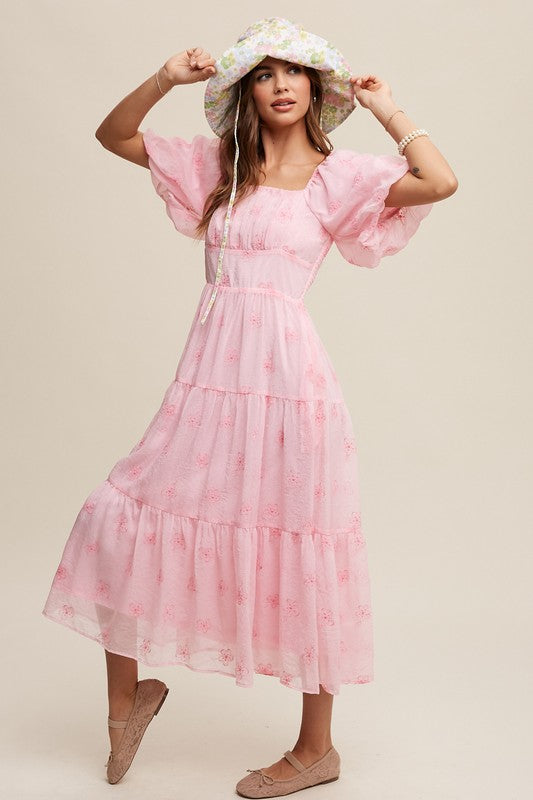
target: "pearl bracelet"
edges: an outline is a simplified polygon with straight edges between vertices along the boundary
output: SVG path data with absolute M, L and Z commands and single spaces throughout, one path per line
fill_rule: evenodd
M 403 137 L 398 144 L 398 151 L 400 155 L 403 155 L 406 147 L 411 141 L 419 136 L 429 136 L 428 130 L 423 129 L 415 129 L 415 130 Z

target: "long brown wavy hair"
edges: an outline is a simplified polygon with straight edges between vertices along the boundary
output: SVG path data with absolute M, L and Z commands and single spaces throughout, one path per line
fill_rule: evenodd
M 265 157 L 260 131 L 260 118 L 252 96 L 254 68 L 233 85 L 232 90 L 233 97 L 225 119 L 231 119 L 231 123 L 222 135 L 219 150 L 219 161 L 221 176 L 219 182 L 206 199 L 201 220 L 196 228 L 196 236 L 200 239 L 207 230 L 211 217 L 219 206 L 230 199 L 233 179 L 233 166 L 235 154 L 234 119 L 240 84 L 241 88 L 241 101 L 237 126 L 237 134 L 239 142 L 238 178 L 234 205 L 258 185 L 260 174 L 265 172 L 261 167 Z M 309 142 L 319 151 L 327 155 L 335 148 L 321 128 L 319 122 L 323 99 L 323 90 L 320 72 L 313 68 L 302 65 L 310 80 L 311 97 L 316 96 L 316 100 L 311 102 L 304 118 Z

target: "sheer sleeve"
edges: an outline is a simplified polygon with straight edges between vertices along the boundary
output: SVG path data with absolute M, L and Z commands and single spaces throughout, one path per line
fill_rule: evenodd
M 164 137 L 147 128 L 143 135 L 144 145 L 149 158 L 149 165 L 152 182 L 157 193 L 165 201 L 167 213 L 178 231 L 192 238 L 196 238 L 195 229 L 202 216 L 206 198 L 219 181 L 220 173 L 218 156 L 220 139 L 216 137 L 207 137 L 198 133 L 190 142 L 178 136 Z
M 398 155 L 360 153 L 345 149 L 335 150 L 319 165 L 308 186 L 307 197 L 309 206 L 332 237 L 339 251 L 348 262 L 363 267 L 376 267 L 383 256 L 391 255 L 404 248 L 421 223 L 433 208 L 433 203 L 414 206 L 396 207 L 386 207 L 385 202 L 390 186 L 402 177 L 409 169 L 408 160 Z

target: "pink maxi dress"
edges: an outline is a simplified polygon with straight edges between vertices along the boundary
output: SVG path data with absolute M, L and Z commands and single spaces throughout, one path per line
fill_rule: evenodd
M 356 443 L 350 415 L 335 371 L 303 300 L 333 242 L 349 263 L 369 268 L 403 248 L 433 206 L 384 207 L 389 187 L 408 171 L 407 159 L 398 155 L 377 155 L 335 148 L 317 168 L 304 189 L 292 191 L 263 185 L 233 208 L 217 296 L 204 324 L 199 324 L 213 291 L 227 205 L 217 208 L 205 238 L 205 281 L 177 370 L 143 436 L 86 498 L 69 534 L 42 613 L 111 650 L 150 666 L 182 664 L 194 670 L 231 675 L 238 686 L 252 687 L 254 673 L 275 676 L 281 684 L 299 691 L 339 693 L 341 685 L 373 681 L 373 629 L 367 554 L 359 507 Z M 164 137 L 149 129 L 143 133 L 153 185 L 177 231 L 192 237 L 207 196 L 219 180 L 218 137 Z

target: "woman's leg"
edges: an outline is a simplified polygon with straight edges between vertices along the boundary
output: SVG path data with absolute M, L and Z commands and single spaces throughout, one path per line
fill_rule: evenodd
M 295 756 L 307 767 L 322 757 L 332 747 L 331 730 L 331 724 L 333 697 L 320 685 L 320 694 L 302 693 L 302 717 L 300 731 L 297 741 L 292 750 Z M 276 779 L 287 779 L 293 777 L 299 771 L 283 757 L 278 761 L 263 770 L 266 774 Z
M 114 720 L 126 720 L 131 712 L 134 702 L 138 679 L 138 662 L 134 659 L 116 654 L 105 650 L 107 673 L 109 717 Z M 121 728 L 108 728 L 112 750 L 117 751 L 124 732 Z

